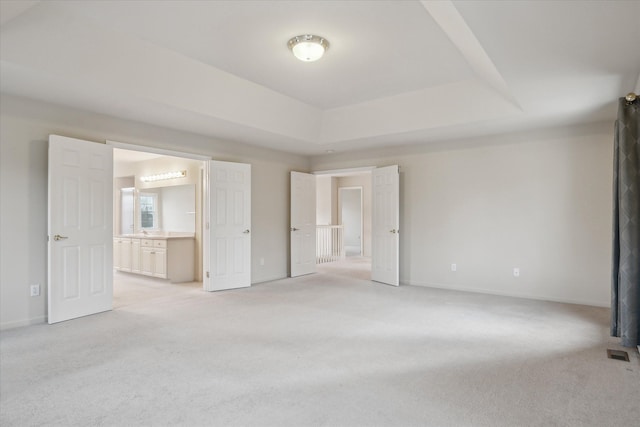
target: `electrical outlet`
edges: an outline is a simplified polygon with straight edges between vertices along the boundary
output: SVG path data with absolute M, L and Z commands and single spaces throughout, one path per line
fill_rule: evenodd
M 457 264 L 453 263 L 451 265 L 451 270 L 452 272 L 456 272 L 457 270 Z
M 513 269 L 513 276 L 515 277 L 519 277 L 520 275 L 520 269 L 516 267 L 514 268 Z
M 265 264 L 265 260 L 264 258 L 260 258 L 260 266 L 264 266 Z
M 34 284 L 30 286 L 30 296 L 34 297 L 40 295 L 40 285 L 38 284 Z

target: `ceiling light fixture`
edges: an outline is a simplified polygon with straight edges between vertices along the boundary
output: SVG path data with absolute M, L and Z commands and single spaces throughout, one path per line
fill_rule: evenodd
M 145 176 L 141 176 L 140 179 L 143 182 L 153 182 L 163 180 L 182 178 L 186 177 L 186 169 L 181 171 L 166 172 L 158 174 Z
M 295 57 L 305 62 L 312 62 L 321 58 L 326 50 L 329 48 L 329 43 L 325 38 L 315 35 L 307 34 L 297 36 L 290 39 L 287 44 L 292 51 Z

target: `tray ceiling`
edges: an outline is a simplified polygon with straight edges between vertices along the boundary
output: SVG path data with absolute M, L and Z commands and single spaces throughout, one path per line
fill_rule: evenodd
M 2 1 L 0 13 L 0 91 L 224 139 L 310 155 L 400 144 L 413 144 L 520 130 L 614 119 L 616 98 L 637 89 L 640 70 L 640 1 L 556 1 L 552 2 L 502 1 L 304 1 L 143 1 L 131 2 L 109 1 Z M 312 64 L 297 61 L 285 46 L 289 37 L 307 32 L 323 35 L 332 45 L 323 59 Z

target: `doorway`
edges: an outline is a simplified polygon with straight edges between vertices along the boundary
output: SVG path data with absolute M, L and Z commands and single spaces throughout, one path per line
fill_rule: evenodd
M 341 228 L 343 245 L 343 256 L 328 262 L 317 263 L 318 271 L 370 280 L 371 276 L 371 247 L 372 201 L 371 184 L 372 177 L 370 170 L 340 171 L 318 174 L 316 178 L 317 188 L 317 223 L 319 228 L 329 226 Z
M 205 161 L 172 155 L 118 148 L 114 148 L 113 228 L 114 232 L 114 307 L 119 308 L 137 300 L 153 299 L 153 295 L 175 292 L 171 288 L 202 288 L 203 240 L 202 234 L 203 198 L 202 176 L 205 165 Z M 176 262 L 174 248 L 181 251 L 180 268 L 168 264 Z M 171 236 L 171 240 L 161 240 L 165 236 Z M 182 238 L 179 243 L 175 239 L 176 235 Z M 164 177 L 176 172 L 175 177 Z M 150 243 L 158 247 L 145 247 Z M 172 245 L 172 248 L 162 247 Z
M 362 245 L 363 237 L 363 212 L 362 205 L 363 201 L 362 194 L 362 187 L 339 187 L 338 202 L 339 222 L 343 228 L 344 249 L 346 257 L 359 256 L 363 255 Z
M 133 252 L 130 272 L 167 279 L 172 283 L 185 283 L 198 282 L 205 291 L 216 291 L 242 288 L 251 286 L 251 164 L 217 161 L 202 156 L 112 142 L 107 142 L 114 146 L 114 182 L 121 187 L 134 187 L 134 233 L 130 236 L 121 236 L 125 240 L 130 237 L 132 246 L 139 241 L 141 245 L 138 269 L 135 269 L 135 246 Z M 117 223 L 121 212 L 115 208 L 114 230 L 121 230 Z M 114 195 L 114 205 L 118 203 L 119 197 Z M 114 249 L 114 266 L 117 253 Z

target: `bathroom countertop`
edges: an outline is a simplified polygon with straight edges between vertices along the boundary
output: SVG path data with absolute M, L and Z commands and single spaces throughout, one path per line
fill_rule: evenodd
M 179 239 L 194 238 L 195 233 L 171 232 L 166 232 L 164 233 L 153 233 L 145 234 L 141 233 L 131 234 L 124 234 L 113 236 L 119 238 L 135 238 L 155 240 Z

